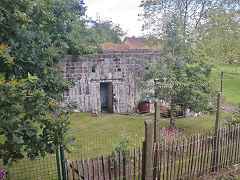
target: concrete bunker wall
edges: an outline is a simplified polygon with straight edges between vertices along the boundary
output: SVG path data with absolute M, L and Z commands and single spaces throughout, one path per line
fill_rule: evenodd
M 62 76 L 67 79 L 75 80 L 75 86 L 67 93 L 65 95 L 68 101 L 75 100 L 78 104 L 78 110 L 85 111 L 90 111 L 96 113 L 101 111 L 100 85 L 104 83 L 110 83 L 112 87 L 112 94 L 107 95 L 112 97 L 108 99 L 108 104 L 112 103 L 110 110 L 115 113 L 136 112 L 138 103 L 141 95 L 145 90 L 141 87 L 140 87 L 137 81 L 137 77 L 142 77 L 144 72 L 147 68 L 146 65 L 140 63 L 133 60 L 133 57 L 147 60 L 151 63 L 155 61 L 159 56 L 159 50 L 142 50 L 139 49 L 135 50 L 108 50 L 101 53 L 94 57 L 91 55 L 87 55 L 80 59 L 76 59 L 70 55 L 66 56 L 60 61 L 59 66 L 64 68 Z

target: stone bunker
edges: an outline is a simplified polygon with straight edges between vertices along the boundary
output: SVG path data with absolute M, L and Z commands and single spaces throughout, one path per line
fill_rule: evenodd
M 76 101 L 78 104 L 78 111 L 87 111 L 95 113 L 104 112 L 119 113 L 136 112 L 139 101 L 144 90 L 138 83 L 137 79 L 143 76 L 144 71 L 148 69 L 148 67 L 142 63 L 135 61 L 136 58 L 148 60 L 150 64 L 155 61 L 159 56 L 159 50 L 143 49 L 133 49 L 129 50 L 107 50 L 95 56 L 91 55 L 85 55 L 81 60 L 70 55 L 65 56 L 60 62 L 59 65 L 64 69 L 62 75 L 65 79 L 74 80 L 76 85 L 66 94 L 66 101 Z

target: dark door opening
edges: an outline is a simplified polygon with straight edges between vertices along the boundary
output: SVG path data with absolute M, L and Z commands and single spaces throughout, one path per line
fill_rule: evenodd
M 101 111 L 104 112 L 111 112 L 112 114 L 113 110 L 113 92 L 112 83 L 100 83 L 100 95 L 101 107 Z

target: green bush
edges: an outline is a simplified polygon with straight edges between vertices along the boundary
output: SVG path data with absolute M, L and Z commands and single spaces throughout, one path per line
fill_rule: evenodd
M 232 116 L 229 121 L 229 123 L 234 125 L 239 124 L 240 124 L 240 104 L 239 107 L 238 111 L 234 112 Z
M 130 138 L 124 134 L 125 135 L 121 135 L 120 141 L 117 143 L 113 143 L 114 151 L 113 153 L 117 152 L 117 153 L 125 151 L 125 152 L 129 150 L 130 146 Z
M 167 106 L 161 108 L 161 113 L 163 117 L 169 118 L 170 116 L 171 108 L 168 104 Z M 174 110 L 174 117 L 182 116 L 183 114 L 183 108 L 182 110 L 181 106 L 177 105 L 175 105 Z

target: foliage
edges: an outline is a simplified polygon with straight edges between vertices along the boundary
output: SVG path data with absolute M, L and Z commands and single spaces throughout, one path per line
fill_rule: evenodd
M 68 113 L 67 109 L 60 108 L 60 101 L 49 93 L 41 86 L 41 79 L 36 76 L 32 76 L 29 72 L 27 78 L 16 79 L 13 75 L 10 80 L 6 78 L 3 73 L 1 73 L 0 84 L 0 113 L 1 117 L 0 130 L 0 136 L 4 139 L 0 143 L 0 158 L 4 159 L 5 164 L 10 159 L 15 160 L 23 158 L 23 151 L 22 153 L 23 146 L 18 145 L 19 142 L 26 144 L 23 150 L 27 153 L 28 157 L 33 158 L 40 154 L 44 157 L 45 152 L 54 153 L 55 149 L 55 146 L 63 144 L 69 124 Z M 6 71 L 10 71 L 16 63 L 13 58 L 9 56 L 6 46 L 1 45 L 0 57 L 1 63 Z M 57 74 L 51 74 L 55 76 L 56 80 L 60 80 Z M 61 87 L 60 83 L 57 87 Z M 50 138 L 52 142 L 48 142 Z M 55 79 L 51 78 L 53 82 Z
M 240 124 L 240 105 L 238 111 L 234 112 L 233 112 L 232 116 L 229 120 L 229 123 L 235 125 Z
M 143 9 L 143 14 L 141 14 L 142 19 L 144 23 L 143 29 L 150 30 L 150 32 L 154 34 L 158 34 L 158 35 L 162 33 L 162 27 L 166 25 L 170 19 L 174 17 L 178 18 L 179 22 L 183 25 L 182 28 L 185 32 L 191 33 L 197 30 L 199 26 L 208 20 L 208 15 L 215 11 L 215 10 L 222 9 L 226 11 L 235 11 L 239 10 L 239 2 L 235 0 L 203 0 L 205 1 L 199 0 L 164 0 L 166 1 L 158 0 L 142 0 L 140 5 Z
M 223 10 L 216 10 L 210 17 L 209 15 L 209 20 L 204 24 L 200 26 L 199 30 L 200 36 L 199 34 L 198 48 L 200 48 L 208 57 L 212 59 L 219 64 L 228 63 L 230 64 L 237 63 L 240 57 L 239 45 L 240 45 L 239 19 L 237 17 L 239 16 L 239 12 L 237 13 L 233 11 L 227 12 Z
M 130 146 L 130 139 L 129 137 L 125 135 L 121 135 L 120 141 L 117 143 L 113 143 L 114 151 L 114 152 L 121 153 L 119 152 L 124 152 L 125 150 L 125 152 L 129 150 Z
M 90 31 L 87 27 L 87 21 L 84 21 L 76 20 L 72 22 L 72 29 L 71 33 L 67 34 L 67 38 L 70 40 L 71 46 L 71 50 L 68 50 L 68 53 L 72 54 L 77 57 L 81 57 L 84 54 L 95 54 L 102 51 L 101 44 L 101 38 L 96 38 L 94 33 Z
M 82 1 L 68 0 L 70 1 L 54 0 L 41 0 L 37 1 L 25 0 L 2 0 L 0 7 L 0 40 L 1 44 L 0 49 L 0 137 L 0 157 L 6 163 L 10 160 L 14 161 L 23 158 L 25 153 L 28 157 L 33 158 L 38 155 L 44 156 L 46 152 L 49 153 L 54 153 L 56 146 L 63 144 L 65 147 L 68 139 L 66 134 L 69 128 L 69 124 L 68 113 L 73 110 L 71 104 L 67 105 L 63 108 L 62 103 L 64 99 L 62 95 L 68 90 L 72 83 L 64 80 L 59 76 L 59 70 L 53 66 L 60 58 L 68 53 L 77 53 L 77 55 L 92 51 L 89 45 L 79 39 L 73 42 L 73 38 L 70 38 L 74 28 L 72 23 L 77 21 L 82 22 L 81 18 L 85 12 L 85 8 Z M 25 144 L 24 146 L 18 146 L 19 142 Z M 84 22 L 81 27 L 84 29 Z M 75 48 L 77 42 L 79 46 Z
M 149 70 L 145 71 L 144 75 L 142 79 L 140 79 L 140 84 L 149 91 L 143 95 L 145 99 L 155 99 L 155 98 L 163 100 L 172 104 L 177 103 L 189 103 L 188 106 L 192 111 L 198 112 L 208 108 L 209 102 L 211 99 L 213 92 L 213 84 L 212 74 L 213 64 L 210 63 L 203 54 L 201 54 L 198 50 L 194 48 L 195 43 L 188 37 L 183 34 L 185 34 L 183 30 L 181 30 L 182 25 L 176 17 L 173 17 L 169 23 L 164 26 L 162 39 L 162 43 L 163 43 L 159 58 L 155 63 L 146 65 L 150 67 Z M 150 81 L 154 81 L 153 83 L 149 83 Z M 150 90 L 154 90 L 153 92 Z
M 124 32 L 118 24 L 114 24 L 112 21 L 108 20 L 104 20 L 99 17 L 95 20 L 90 20 L 89 23 L 89 29 L 91 36 L 95 37 L 92 39 L 96 41 L 94 42 L 105 43 L 111 43 L 120 44 L 124 38 L 126 34 L 126 32 Z
M 171 147 L 172 143 L 175 142 L 179 143 L 181 140 L 181 143 L 183 143 L 183 140 L 186 144 L 187 138 L 190 134 L 191 136 L 191 132 L 186 131 L 182 131 L 178 129 L 174 129 L 169 127 L 164 127 L 166 128 L 161 129 L 160 134 L 160 144 L 162 144 L 162 145 L 167 147 Z M 183 144 L 178 144 L 178 146 L 182 146 Z
M 140 5 L 143 9 L 143 13 L 141 16 L 144 23 L 143 28 L 144 30 L 148 30 L 148 32 L 157 36 L 162 36 L 164 33 L 164 27 L 175 17 L 182 26 L 178 26 L 183 36 L 188 36 L 198 41 L 194 46 L 198 48 L 200 52 L 212 60 L 218 63 L 227 62 L 231 64 L 239 59 L 239 41 L 240 37 L 239 32 L 239 1 L 235 0 L 168 0 L 164 1 L 160 0 L 142 0 Z
M 162 116 L 168 118 L 170 117 L 171 107 L 170 105 L 167 105 L 161 108 L 161 112 Z M 174 117 L 183 116 L 183 108 L 182 110 L 181 106 L 175 105 L 174 108 Z

